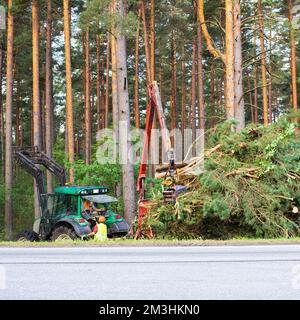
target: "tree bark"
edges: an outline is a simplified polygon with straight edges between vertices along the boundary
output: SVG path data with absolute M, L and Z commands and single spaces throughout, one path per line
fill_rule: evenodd
M 183 160 L 185 155 L 184 152 L 185 130 L 186 128 L 186 63 L 185 58 L 186 60 L 184 45 L 182 51 L 181 71 L 181 91 L 182 95 L 181 106 L 181 125 L 182 145 L 182 158 Z
M 268 72 L 269 74 L 268 92 L 268 122 L 271 123 L 272 123 L 272 112 L 273 114 L 272 105 L 273 100 L 272 97 L 272 62 L 270 57 L 270 63 Z
M 258 122 L 258 89 L 257 91 L 258 85 L 258 70 L 256 60 L 255 60 L 253 68 L 253 72 L 254 90 L 254 102 L 253 100 L 254 106 L 254 122 L 257 126 Z M 256 30 L 254 30 L 253 42 L 254 50 L 254 57 L 256 57 Z
M 213 61 L 211 65 L 210 80 L 210 87 L 211 105 L 211 128 L 214 128 L 216 124 L 216 111 L 215 104 L 216 106 L 215 99 L 215 66 Z
M 177 126 L 177 102 L 176 104 L 177 96 L 177 70 L 176 51 L 177 51 L 174 31 L 172 32 L 171 45 L 171 70 L 172 74 L 171 83 L 171 107 L 170 111 L 171 117 L 171 129 L 174 133 Z M 171 135 L 171 144 L 174 149 L 175 146 L 175 139 L 174 135 Z
M 134 89 L 134 113 L 135 127 L 138 128 L 140 127 L 140 123 L 139 106 L 139 47 L 140 27 L 140 18 L 141 12 L 140 7 L 138 13 L 137 29 L 136 34 L 135 53 L 135 70 Z
M 257 80 L 258 72 L 257 67 L 255 64 L 254 69 L 254 116 L 256 126 L 258 123 L 258 89 L 257 91 L 258 79 Z
M 105 119 L 104 124 L 105 122 L 105 128 L 108 128 L 108 124 L 109 106 L 109 74 L 110 56 L 110 36 L 108 32 L 107 34 L 107 38 L 106 55 L 106 76 L 105 95 Z
M 70 36 L 70 25 L 69 0 L 63 0 L 64 10 L 64 37 L 65 43 L 66 77 L 66 122 L 68 134 L 68 156 L 69 162 L 71 166 L 69 173 L 69 179 L 71 183 L 74 183 L 74 171 L 72 167 L 74 160 L 74 135 L 73 114 L 72 91 L 72 84 L 71 61 L 71 50 L 70 45 L 71 47 Z
M 196 82 L 196 55 L 197 45 L 195 39 L 193 39 L 192 61 L 191 83 L 191 117 L 192 137 L 192 143 L 194 143 L 196 139 L 196 92 L 195 88 Z M 196 150 L 194 146 L 192 149 L 192 156 L 195 157 L 196 155 Z
M 85 116 L 86 96 L 86 51 L 86 45 L 85 32 L 82 32 L 81 34 L 82 50 L 82 86 L 83 90 L 82 90 L 83 112 L 81 118 L 81 125 L 84 138 L 82 139 L 84 140 L 83 145 L 84 143 L 83 149 L 85 149 Z M 84 152 L 84 159 L 85 157 L 85 150 Z
M 101 81 L 101 107 L 102 105 L 101 112 L 101 128 L 102 130 L 105 126 L 105 103 L 106 99 L 105 92 L 105 78 L 104 76 L 105 72 L 104 53 L 102 58 L 101 65 L 101 76 L 102 74 Z
M 233 19 L 233 5 L 232 0 L 225 0 L 226 22 L 226 80 L 226 108 L 227 120 L 235 119 L 234 104 L 235 106 L 234 95 L 234 83 L 235 85 L 234 78 L 234 49 L 233 26 L 234 26 Z
M 100 39 L 100 35 L 96 35 L 96 55 L 97 67 L 96 65 L 97 71 L 96 91 L 97 103 L 96 101 L 97 117 L 97 131 L 101 130 L 101 111 L 102 107 L 101 98 L 101 67 L 100 52 L 101 44 Z
M 294 30 L 292 25 L 292 21 L 293 17 L 292 14 L 293 0 L 288 0 L 288 16 L 290 24 L 290 68 L 291 72 L 292 92 L 292 106 L 294 111 L 297 112 L 298 110 L 298 105 L 297 86 L 297 81 L 296 60 L 296 48 Z
M 32 2 L 32 59 L 33 81 L 33 119 L 34 131 L 33 129 L 34 137 L 34 145 L 40 148 L 42 144 L 41 137 L 41 111 L 40 100 L 39 77 L 39 14 L 38 1 L 34 0 Z
M 113 129 L 115 137 L 116 145 L 117 158 L 118 160 L 119 152 L 119 107 L 120 109 L 118 98 L 118 80 L 117 75 L 118 71 L 117 60 L 116 41 L 117 31 L 114 26 L 112 29 L 111 40 L 111 59 L 112 79 L 111 83 L 112 91 L 112 103 L 113 125 Z M 111 3 L 111 11 L 112 15 L 116 15 L 117 11 L 117 5 L 116 0 L 112 0 Z
M 200 130 L 204 130 L 205 129 L 204 116 L 204 95 L 203 80 L 203 76 L 202 55 L 202 33 L 200 24 L 198 24 L 197 27 L 197 34 L 198 54 L 198 103 L 199 109 L 198 107 L 199 116 L 198 114 L 199 121 L 199 125 L 198 125 Z M 204 147 L 204 133 L 203 138 L 202 142 Z
M 5 145 L 4 136 L 4 121 L 3 102 L 2 88 L 3 80 L 2 70 L 3 68 L 3 44 L 1 41 L 0 48 L 0 141 L 1 147 L 0 145 L 1 159 L 1 172 L 4 178 L 5 172 L 5 167 L 4 162 L 5 162 L 4 158 L 5 156 L 4 149 Z
M 238 122 L 237 128 L 237 132 L 245 128 L 245 116 L 243 90 L 243 79 L 242 56 L 242 49 L 241 26 L 241 11 L 240 0 L 234 0 L 234 56 L 235 72 L 234 77 L 235 99 L 235 117 Z
M 21 101 L 20 84 L 20 79 L 18 79 L 17 82 L 17 95 L 16 112 L 16 127 L 15 125 L 16 146 L 20 147 L 20 117 Z
M 145 48 L 146 62 L 146 68 L 147 80 L 148 84 L 150 84 L 152 79 L 151 70 L 152 70 L 151 65 L 151 61 L 148 36 L 147 20 L 146 22 L 145 7 L 144 0 L 141 0 L 141 11 L 143 26 L 144 44 Z
M 266 57 L 264 41 L 263 24 L 262 5 L 262 1 L 258 0 L 258 17 L 259 27 L 260 41 L 261 55 L 262 75 L 263 95 L 263 110 L 264 126 L 268 126 L 268 105 L 267 88 L 266 67 Z
M 198 0 L 198 15 L 200 23 L 202 30 L 203 35 L 206 41 L 207 48 L 211 54 L 214 58 L 221 58 L 225 65 L 226 63 L 226 59 L 225 55 L 215 48 L 215 47 L 207 29 L 207 28 L 204 15 L 204 0 Z
M 155 0 L 151 0 L 150 22 L 150 56 L 151 74 L 151 80 L 154 81 L 155 79 Z
M 11 13 L 12 5 L 13 0 L 8 0 L 8 7 L 7 30 L 7 57 L 6 94 L 6 130 L 5 153 L 5 186 L 6 190 L 5 195 L 5 236 L 6 240 L 12 240 L 13 232 L 13 219 L 12 196 L 13 177 L 12 140 L 12 111 L 13 79 L 13 53 L 14 29 L 12 11 Z
M 122 161 L 123 191 L 125 211 L 125 218 L 131 227 L 134 220 L 136 212 L 135 193 L 134 170 L 130 160 L 132 159 L 132 148 L 129 135 L 130 125 L 130 112 L 129 108 L 128 85 L 126 53 L 126 43 L 125 38 L 119 31 L 116 39 L 117 65 L 118 97 L 119 106 L 120 132 L 120 157 Z M 124 14 L 123 0 L 116 0 L 116 8 L 121 18 Z
M 87 165 L 90 164 L 91 160 L 91 114 L 90 93 L 91 95 L 90 88 L 90 60 L 89 39 L 89 32 L 90 31 L 86 30 L 85 35 L 85 82 L 86 80 L 85 87 L 85 161 Z
M 249 101 L 251 116 L 251 122 L 254 123 L 255 123 L 255 118 L 254 109 L 252 93 L 251 85 L 251 81 L 250 76 L 247 77 L 247 81 L 249 96 Z
M 159 87 L 160 91 L 161 100 L 163 107 L 164 105 L 164 80 L 163 69 L 161 65 L 160 64 L 159 71 L 159 76 L 158 74 L 159 79 L 160 89 Z
M 53 133 L 53 115 L 52 92 L 52 0 L 47 0 L 47 12 L 46 35 L 46 47 L 45 78 L 45 116 L 46 120 L 45 131 L 45 136 L 46 154 L 50 157 L 52 157 Z M 53 190 L 53 175 L 47 169 L 47 192 L 52 194 Z
M 33 139 L 34 145 L 40 149 L 42 148 L 41 115 L 40 97 L 39 80 L 39 9 L 37 0 L 33 0 L 32 3 L 32 61 L 33 83 Z M 35 181 L 34 183 L 35 205 L 35 218 L 38 218 L 40 215 L 40 207 L 38 201 L 38 192 Z

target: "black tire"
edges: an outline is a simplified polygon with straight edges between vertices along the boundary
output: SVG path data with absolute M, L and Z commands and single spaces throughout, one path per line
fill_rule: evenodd
M 32 231 L 24 231 L 17 235 L 16 240 L 16 241 L 21 242 L 34 242 L 39 241 L 39 235 Z
M 61 226 L 59 226 L 55 228 L 52 234 L 51 239 L 53 241 L 59 241 L 74 240 L 78 237 L 77 236 L 73 228 L 65 225 Z

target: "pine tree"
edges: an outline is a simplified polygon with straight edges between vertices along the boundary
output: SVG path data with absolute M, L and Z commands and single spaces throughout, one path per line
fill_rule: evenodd
M 13 232 L 13 216 L 12 197 L 13 175 L 12 142 L 12 126 L 13 88 L 13 63 L 14 65 L 13 56 L 14 30 L 14 18 L 12 14 L 12 8 L 13 2 L 12 0 L 8 0 L 8 7 L 7 30 L 7 60 L 6 64 L 7 68 L 6 81 L 6 117 L 5 115 L 6 128 L 5 137 L 6 135 L 5 146 L 5 185 L 6 189 L 5 200 L 5 238 L 8 240 L 12 240 Z
M 69 162 L 71 166 L 73 165 L 74 161 L 74 136 L 73 113 L 72 83 L 71 64 L 71 58 L 70 27 L 70 15 L 69 0 L 63 0 L 64 24 L 65 51 L 66 78 L 66 129 L 68 134 L 67 136 L 68 156 Z M 69 179 L 71 183 L 74 183 L 74 172 L 72 167 L 71 167 L 69 171 Z

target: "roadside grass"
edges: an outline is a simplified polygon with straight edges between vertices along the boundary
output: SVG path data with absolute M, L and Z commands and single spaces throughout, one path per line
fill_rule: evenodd
M 263 245 L 273 245 L 296 244 L 300 244 L 300 237 L 295 238 L 258 239 L 240 238 L 226 240 L 207 240 L 195 239 L 189 240 L 167 239 L 136 240 L 132 239 L 112 239 L 102 242 L 91 240 L 85 241 L 77 240 L 73 241 L 47 242 L 24 242 L 4 241 L 0 242 L 0 247 L 5 248 L 5 247 L 12 248 L 22 248 L 27 247 L 32 248 L 37 247 L 50 247 L 91 247 L 134 247 L 167 246 L 230 246 Z

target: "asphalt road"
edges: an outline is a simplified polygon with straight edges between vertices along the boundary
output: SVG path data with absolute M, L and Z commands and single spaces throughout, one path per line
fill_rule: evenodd
M 0 248 L 0 299 L 138 299 L 261 299 L 300 299 L 300 245 L 279 245 L 271 246 L 175 247 L 134 247 L 90 248 Z

